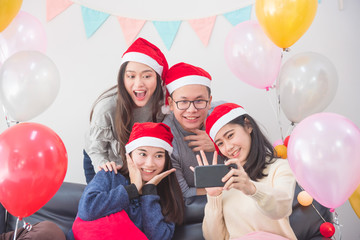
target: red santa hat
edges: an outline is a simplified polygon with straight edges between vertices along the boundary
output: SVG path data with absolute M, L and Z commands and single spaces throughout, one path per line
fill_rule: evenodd
M 166 59 L 164 55 L 159 48 L 154 45 L 148 41 L 142 38 L 137 38 L 132 44 L 123 55 L 122 58 L 121 65 L 126 62 L 130 61 L 142 63 L 147 65 L 160 75 L 164 80 L 168 70 L 168 64 Z
M 159 147 L 163 148 L 171 154 L 173 149 L 172 143 L 173 137 L 169 126 L 163 123 L 144 122 L 146 123 L 135 123 L 133 126 L 132 131 L 130 135 L 128 143 L 125 145 L 126 153 L 129 153 L 136 149 L 136 148 L 144 146 Z
M 242 115 L 247 114 L 243 107 L 234 103 L 227 103 L 216 106 L 206 120 L 206 133 L 210 136 L 213 141 L 215 141 L 215 137 L 219 130 L 228 123 L 238 117 Z
M 170 95 L 177 89 L 186 85 L 197 84 L 203 85 L 209 87 L 211 86 L 211 78 L 210 74 L 201 68 L 186 63 L 180 62 L 170 68 L 166 77 L 165 80 L 166 87 Z

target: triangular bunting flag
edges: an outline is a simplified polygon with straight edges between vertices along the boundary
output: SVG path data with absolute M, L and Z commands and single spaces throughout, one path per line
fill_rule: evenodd
M 198 36 L 205 46 L 207 46 L 216 20 L 216 16 L 211 17 L 205 18 L 200 19 L 188 20 L 189 23 Z
M 128 46 L 130 46 L 140 31 L 144 25 L 146 21 L 147 20 L 141 20 L 133 19 L 122 17 L 117 17 L 123 32 L 124 37 Z
M 81 5 L 82 15 L 85 27 L 85 31 L 88 39 L 89 38 L 98 30 L 98 29 L 107 19 L 110 15 L 106 13 L 101 12 L 82 6 Z
M 252 8 L 252 4 L 248 6 L 228 13 L 223 14 L 224 17 L 234 26 L 240 23 L 245 21 L 250 20 Z
M 46 3 L 46 19 L 48 22 L 61 13 L 65 10 L 71 5 L 74 3 L 69 0 L 47 0 Z
M 181 21 L 153 21 L 153 23 L 163 41 L 168 50 L 170 50 L 178 30 L 181 23 Z

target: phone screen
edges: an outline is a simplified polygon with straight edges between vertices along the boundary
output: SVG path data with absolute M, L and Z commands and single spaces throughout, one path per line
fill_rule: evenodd
M 195 167 L 194 173 L 195 187 L 199 188 L 212 187 L 221 187 L 225 185 L 225 183 L 220 180 L 235 166 L 231 165 L 228 166 L 224 164 L 218 164 L 216 165 L 199 166 Z

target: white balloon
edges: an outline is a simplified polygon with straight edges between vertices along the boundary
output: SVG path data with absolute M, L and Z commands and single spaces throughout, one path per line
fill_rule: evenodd
M 0 98 L 9 116 L 16 121 L 26 121 L 37 116 L 50 106 L 56 97 L 58 93 L 60 85 L 60 74 L 55 64 L 49 57 L 38 51 L 21 51 L 16 53 L 7 59 L 0 70 Z
M 279 77 L 276 85 L 277 91 L 280 101 L 280 105 L 284 113 L 289 120 L 294 123 L 297 123 L 308 116 L 323 111 L 330 103 L 335 96 L 338 84 L 338 76 L 335 67 L 329 59 L 320 54 L 311 52 L 296 54 L 286 61 L 284 65 L 281 67 Z

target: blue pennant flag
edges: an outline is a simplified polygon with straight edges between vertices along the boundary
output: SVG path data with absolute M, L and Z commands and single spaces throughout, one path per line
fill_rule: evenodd
M 110 15 L 110 14 L 105 13 L 101 12 L 88 8 L 81 6 L 82 15 L 85 27 L 85 30 L 87 38 L 90 38 L 98 29 L 107 19 Z
M 153 21 L 153 23 L 163 41 L 168 50 L 170 50 L 178 30 L 181 23 L 181 21 Z
M 249 5 L 249 6 L 243 8 L 230 12 L 223 14 L 224 17 L 234 26 L 240 23 L 245 21 L 250 20 L 251 16 L 252 8 L 253 5 Z

